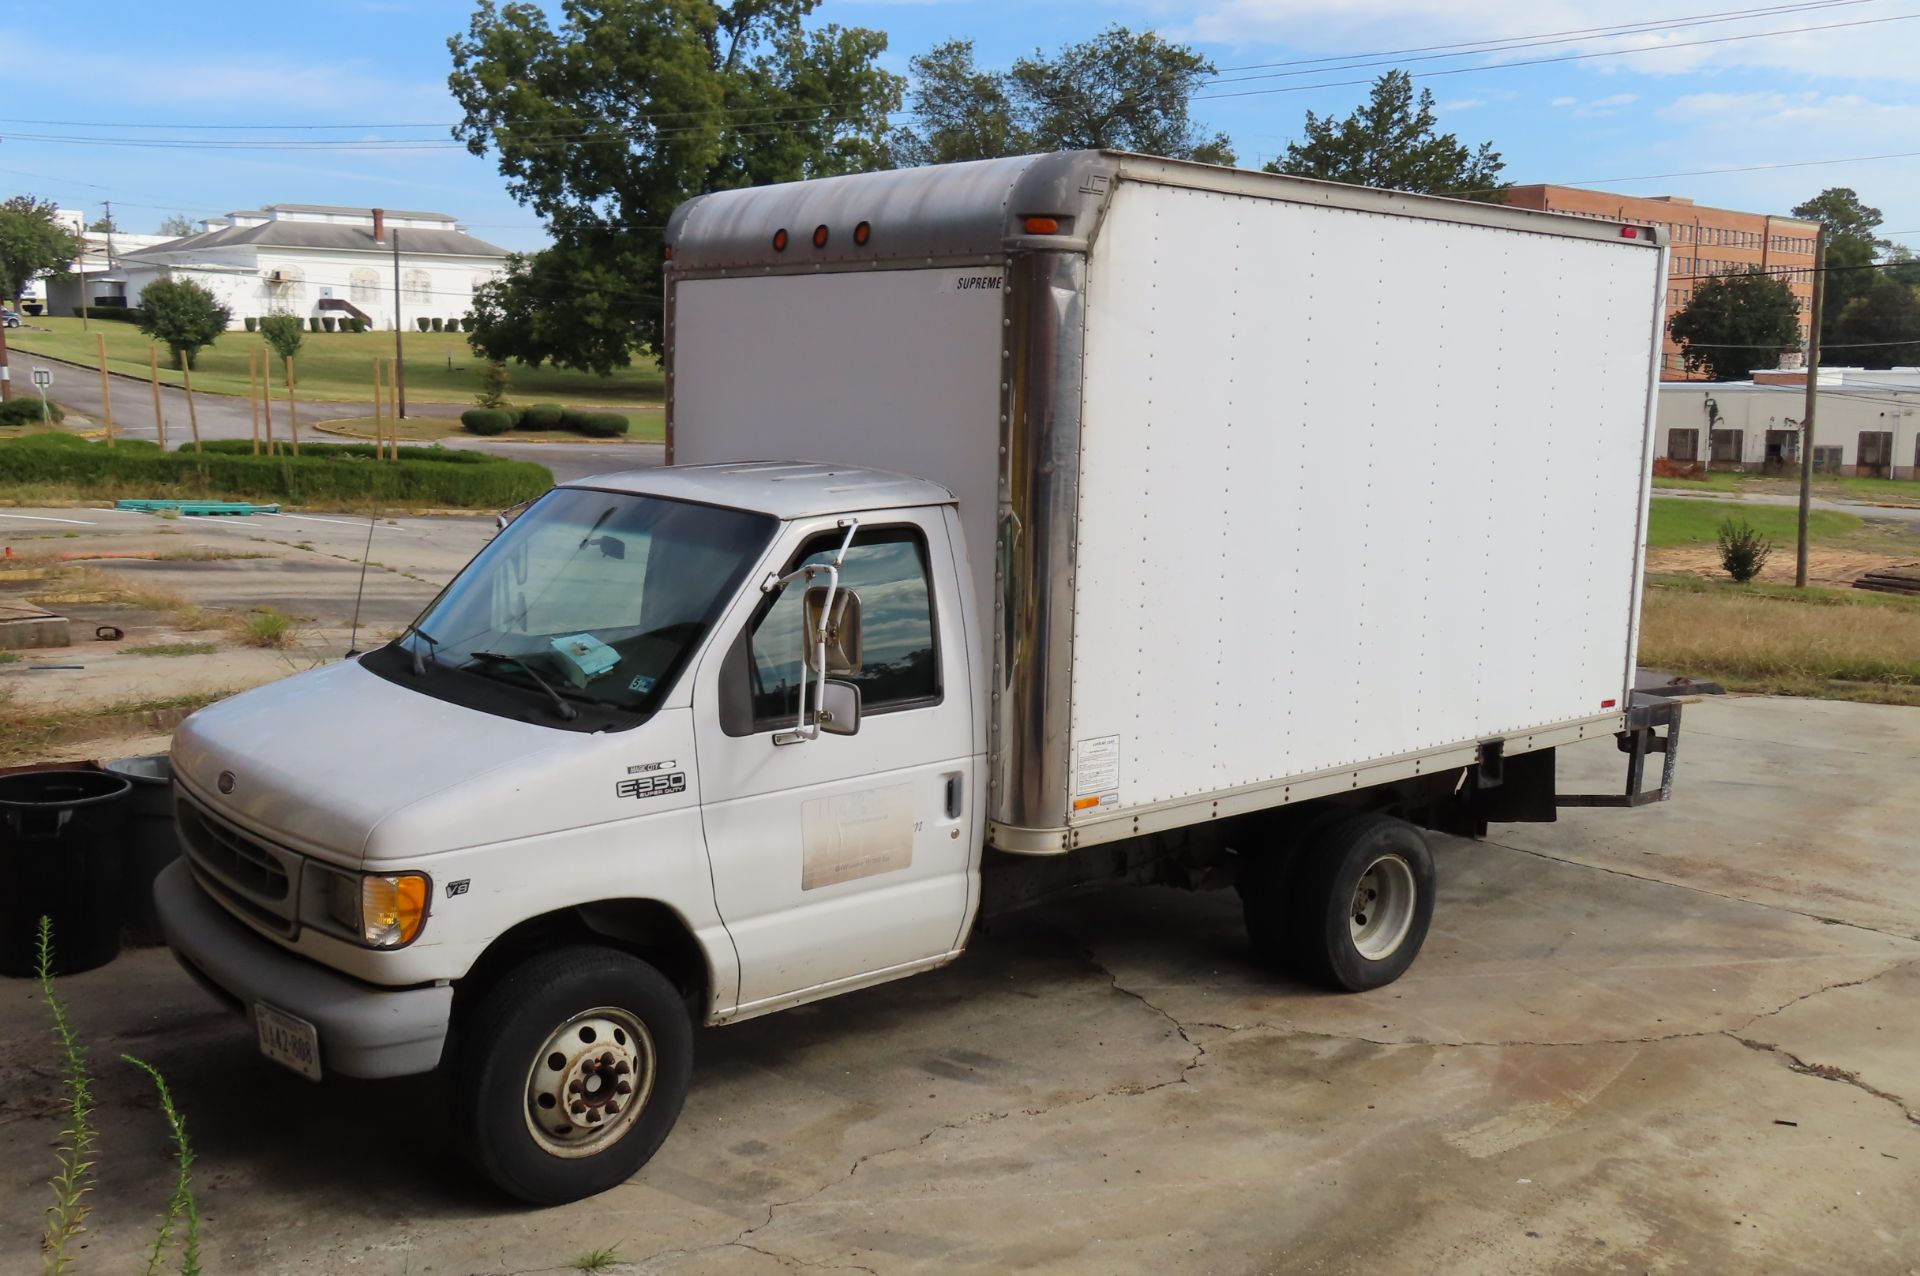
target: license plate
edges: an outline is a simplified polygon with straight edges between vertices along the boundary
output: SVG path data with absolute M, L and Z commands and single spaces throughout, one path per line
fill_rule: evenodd
M 268 1058 L 313 1081 L 319 1081 L 322 1075 L 317 1030 L 311 1023 L 262 1003 L 255 1003 L 254 1009 L 260 1052 Z

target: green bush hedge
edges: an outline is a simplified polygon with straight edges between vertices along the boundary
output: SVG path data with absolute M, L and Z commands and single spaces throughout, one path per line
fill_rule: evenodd
M 507 411 L 478 408 L 464 412 L 461 417 L 463 428 L 476 435 L 489 436 L 504 434 L 514 426 L 513 415 Z
M 141 311 L 137 308 L 121 306 L 74 308 L 72 312 L 73 317 L 133 323 L 137 323 L 141 317 Z
M 502 508 L 540 495 L 552 485 L 552 476 L 543 466 L 479 455 L 470 460 L 454 449 L 403 449 L 399 461 L 374 461 L 372 445 L 303 445 L 302 456 L 256 456 L 233 449 L 251 449 L 248 440 L 222 441 L 206 445 L 204 452 L 161 452 L 155 444 L 129 440 L 115 448 L 67 435 L 48 434 L 0 442 L 0 483 L 119 484 L 141 486 L 154 497 L 213 495 L 224 498 L 318 503 L 372 499 L 400 504 L 473 508 Z
M 30 397 L 23 395 L 10 401 L 0 401 L 0 426 L 17 426 L 41 423 L 43 419 L 41 400 L 36 393 Z M 46 405 L 46 415 L 54 424 L 64 420 L 64 412 L 59 404 L 49 400 Z
M 517 423 L 516 428 L 530 431 L 549 431 L 561 429 L 565 410 L 560 404 L 542 403 L 526 407 Z
M 243 319 L 244 330 L 249 333 L 256 332 L 258 325 L 258 318 L 255 316 L 248 316 Z
M 565 427 L 588 437 L 613 437 L 626 434 L 629 428 L 628 418 L 624 414 L 608 412 L 567 413 L 568 423 Z
M 407 445 L 400 448 L 401 459 L 453 465 L 483 465 L 495 463 L 500 459 L 484 452 L 449 448 L 436 445 Z M 301 460 L 313 456 L 376 459 L 376 452 L 373 443 L 335 443 L 302 441 Z M 247 439 L 209 440 L 202 445 L 205 452 L 223 455 L 253 455 L 252 442 Z M 285 438 L 277 436 L 276 443 L 281 450 L 289 446 Z

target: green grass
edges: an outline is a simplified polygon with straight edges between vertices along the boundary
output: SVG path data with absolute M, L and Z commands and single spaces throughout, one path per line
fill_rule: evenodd
M 1729 517 L 1749 523 L 1757 531 L 1789 549 L 1796 539 L 1798 511 L 1792 507 L 1760 505 L 1719 501 L 1657 498 L 1652 501 L 1648 531 L 1648 546 L 1658 548 L 1716 543 L 1720 524 Z M 1836 511 L 1812 510 L 1809 523 L 1810 537 L 1816 541 L 1859 530 L 1865 521 L 1858 516 Z
M 394 356 L 394 333 L 381 331 L 365 333 L 306 333 L 295 366 L 297 396 L 301 402 L 371 402 L 374 359 Z M 608 377 L 545 366 L 535 369 L 512 364 L 510 397 L 518 404 L 549 401 L 577 407 L 652 406 L 662 402 L 662 375 L 656 361 L 639 355 L 633 365 Z M 109 370 L 147 379 L 151 344 L 131 323 L 99 321 L 83 332 L 79 318 L 39 318 L 33 326 L 10 330 L 7 343 L 16 349 L 97 367 L 97 332 L 106 335 Z M 405 386 L 410 401 L 470 404 L 479 391 L 482 360 L 468 348 L 466 334 L 405 332 Z M 259 335 L 233 330 L 199 353 L 193 373 L 194 390 L 244 396 L 249 392 L 248 351 L 265 349 Z M 151 416 L 150 399 L 143 388 L 121 384 L 115 388 L 116 417 L 142 423 Z M 162 349 L 161 381 L 172 386 L 181 384 L 181 372 L 166 369 L 167 355 Z M 276 427 L 286 428 L 283 401 L 275 407 Z M 276 381 L 279 402 L 285 400 L 284 372 Z
M 607 1271 L 618 1261 L 617 1254 L 619 1247 L 617 1243 L 613 1245 L 594 1249 L 572 1260 L 567 1266 L 579 1272 L 586 1273 L 590 1276 Z
M 1728 472 L 1711 472 L 1699 479 L 1687 479 L 1660 477 L 1653 478 L 1653 486 L 1657 489 L 1688 491 L 1734 492 L 1738 490 L 1740 475 Z
M 1915 506 L 1920 504 L 1920 481 L 1868 478 L 1822 474 L 1814 476 L 1812 494 L 1821 499 Z M 1798 494 L 1799 482 L 1797 473 L 1768 474 L 1745 472 L 1713 471 L 1696 480 L 1657 477 L 1652 481 L 1655 488 L 1664 490 L 1721 493 L 1756 492 L 1778 494 Z
M 499 443 L 532 442 L 613 444 L 632 442 L 664 442 L 664 413 L 658 410 L 628 411 L 629 430 L 626 435 L 601 438 L 589 437 L 570 431 L 539 431 L 511 430 L 501 435 L 487 436 Z M 399 422 L 397 435 L 402 444 L 432 441 L 451 437 L 480 438 L 465 430 L 457 417 L 409 417 Z M 355 417 L 320 421 L 315 429 L 373 440 L 376 419 L 372 417 Z M 389 417 L 379 423 L 387 438 L 394 435 L 394 424 Z
M 292 644 L 295 631 L 290 617 L 276 608 L 267 606 L 249 615 L 245 621 L 241 639 L 246 645 L 263 648 L 282 649 Z

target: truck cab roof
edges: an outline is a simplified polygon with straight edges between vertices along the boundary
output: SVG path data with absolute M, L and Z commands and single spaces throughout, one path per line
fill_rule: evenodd
M 628 492 L 765 513 L 782 520 L 876 509 L 953 504 L 955 495 L 938 484 L 889 471 L 800 461 L 758 461 L 665 467 L 625 471 L 582 478 L 561 486 Z

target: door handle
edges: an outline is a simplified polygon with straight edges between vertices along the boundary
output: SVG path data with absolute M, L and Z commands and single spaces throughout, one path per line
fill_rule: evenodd
M 946 777 L 945 798 L 945 811 L 947 819 L 958 819 L 962 815 L 964 778 L 962 773 L 951 773 Z

